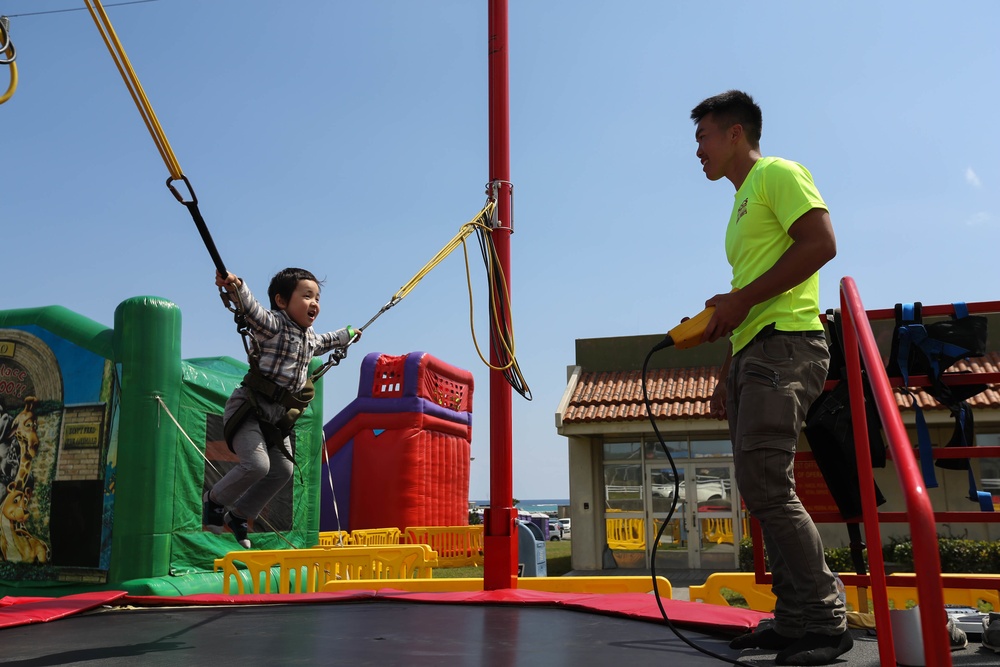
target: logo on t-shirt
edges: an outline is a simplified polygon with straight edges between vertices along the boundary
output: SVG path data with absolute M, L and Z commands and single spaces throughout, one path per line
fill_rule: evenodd
M 736 222 L 738 223 L 741 218 L 747 213 L 748 199 L 744 199 L 740 205 L 738 209 Z

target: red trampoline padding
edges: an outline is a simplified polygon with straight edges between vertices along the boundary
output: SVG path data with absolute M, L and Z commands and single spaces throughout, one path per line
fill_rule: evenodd
M 325 593 L 228 595 L 218 594 L 161 597 L 147 596 L 131 596 L 121 599 L 120 603 L 138 606 L 166 606 L 236 604 L 274 604 L 396 601 L 409 602 L 456 604 L 487 604 L 541 606 L 549 606 L 662 623 L 663 619 L 654 595 L 639 593 L 592 594 L 580 593 L 558 593 L 520 589 L 506 589 L 490 591 L 443 592 L 413 592 L 382 589 L 377 591 L 360 589 Z M 755 628 L 761 620 L 772 618 L 771 614 L 745 609 L 681 600 L 661 599 L 664 609 L 673 624 L 695 630 L 731 635 L 746 632 Z
M 27 598 L 5 597 L 0 600 L 0 628 L 4 628 L 50 621 L 58 619 L 114 602 L 127 596 L 126 591 L 96 591 L 55 598 Z

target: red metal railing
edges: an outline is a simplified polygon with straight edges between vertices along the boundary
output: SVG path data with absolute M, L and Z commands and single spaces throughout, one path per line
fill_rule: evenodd
M 866 423 L 860 416 L 866 414 L 859 356 L 863 359 L 906 505 L 911 535 L 924 646 L 925 664 L 952 666 L 949 642 L 945 627 L 947 620 L 941 583 L 941 571 L 936 531 L 932 507 L 880 355 L 869 322 L 853 279 L 846 277 L 841 282 L 841 315 L 852 415 L 859 415 L 853 420 L 866 539 L 869 545 L 868 559 L 876 625 L 878 629 L 880 662 L 886 667 L 896 664 L 891 628 L 872 467 Z
M 865 538 L 867 542 L 869 574 L 840 574 L 846 585 L 871 586 L 875 620 L 878 629 L 880 663 L 885 667 L 894 667 L 896 662 L 888 604 L 887 583 L 881 546 L 880 523 L 908 523 L 913 546 L 914 574 L 892 574 L 893 586 L 916 585 L 926 664 L 947 667 L 952 665 L 943 592 L 943 588 L 997 588 L 997 578 L 968 575 L 942 579 L 936 527 L 937 522 L 1000 523 L 1000 512 L 958 511 L 934 511 L 892 388 L 903 384 L 901 379 L 888 377 L 870 324 L 871 320 L 895 319 L 894 309 L 865 311 L 853 278 L 844 277 L 841 282 L 841 316 L 846 367 L 852 415 L 865 415 L 861 372 L 862 364 L 867 373 L 888 446 L 888 456 L 893 462 L 905 504 L 905 512 L 879 512 L 876 505 L 875 486 L 866 421 L 860 418 L 852 420 L 861 493 Z M 1000 447 L 947 447 L 934 449 L 934 458 L 957 458 L 1000 457 Z M 754 520 L 751 525 L 754 548 L 756 580 L 762 583 L 771 581 L 765 569 L 759 524 Z M 1000 383 L 1000 373 L 945 374 L 945 384 Z M 1000 313 L 1000 301 L 967 304 L 970 313 Z M 950 305 L 922 307 L 923 317 L 951 315 L 955 309 Z M 842 522 L 843 518 L 837 512 L 813 512 L 813 519 L 818 522 Z M 926 386 L 930 382 L 926 376 L 911 376 L 908 383 L 912 387 Z M 811 453 L 802 452 L 796 458 L 812 458 Z

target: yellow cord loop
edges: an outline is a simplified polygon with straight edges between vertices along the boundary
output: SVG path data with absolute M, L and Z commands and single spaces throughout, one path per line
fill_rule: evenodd
M 16 55 L 15 49 L 10 37 L 9 28 L 9 19 L 5 16 L 0 16 L 0 52 L 4 53 L 4 58 L 0 59 L 0 63 L 8 66 L 10 70 L 10 83 L 5 93 L 0 98 L 0 104 L 3 104 L 11 98 L 16 90 L 18 81 L 17 68 L 15 61 Z
M 515 348 L 513 340 L 513 327 L 506 316 L 510 311 L 510 297 L 502 267 L 491 239 L 496 211 L 496 201 L 491 197 L 480 212 L 472 219 L 462 225 L 458 233 L 415 274 L 413 278 L 397 291 L 388 303 L 363 326 L 358 329 L 362 332 L 385 312 L 398 303 L 414 289 L 418 283 L 461 244 L 463 250 L 469 298 L 470 326 L 474 345 L 480 358 L 490 369 L 504 372 L 508 381 L 521 395 L 530 400 L 530 390 L 520 372 L 515 356 Z M 475 329 L 474 316 L 473 289 L 466 240 L 474 233 L 478 233 L 486 260 L 489 280 L 491 320 L 496 324 L 497 357 L 503 360 L 502 365 L 493 365 L 483 353 L 479 345 Z
M 155 144 L 173 180 L 182 179 L 183 173 L 157 118 L 106 13 L 99 0 L 85 0 L 86 5 L 104 41 Z
M 392 300 L 397 302 L 403 298 L 435 267 L 460 245 L 464 248 L 466 239 L 479 228 L 490 232 L 489 222 L 497 205 L 494 201 L 488 201 L 482 210 L 471 220 L 463 224 L 458 233 L 407 283 L 397 291 Z

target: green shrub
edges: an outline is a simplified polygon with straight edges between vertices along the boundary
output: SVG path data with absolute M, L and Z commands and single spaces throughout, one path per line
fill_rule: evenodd
M 942 573 L 981 574 L 995 573 L 1000 571 L 1000 541 L 978 541 L 938 536 L 939 553 Z M 893 539 L 882 548 L 884 561 L 896 571 L 912 572 L 914 568 L 912 541 Z M 833 572 L 855 572 L 850 547 L 839 547 L 825 550 L 826 563 Z M 747 537 L 740 542 L 739 565 L 741 571 L 748 572 L 754 571 L 752 541 Z M 864 554 L 867 569 L 867 549 Z

